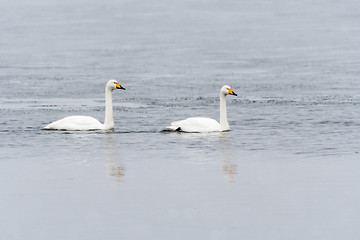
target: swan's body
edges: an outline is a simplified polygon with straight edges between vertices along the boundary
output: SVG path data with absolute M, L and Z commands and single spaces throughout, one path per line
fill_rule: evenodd
M 56 121 L 49 124 L 42 129 L 47 130 L 59 130 L 78 131 L 101 130 L 110 130 L 114 128 L 113 112 L 112 105 L 112 91 L 116 89 L 124 89 L 118 82 L 114 80 L 109 80 L 106 86 L 105 93 L 105 103 L 106 107 L 105 112 L 105 119 L 104 124 L 100 123 L 97 119 L 87 116 L 74 116 L 66 117 L 62 119 Z
M 184 120 L 177 121 L 171 123 L 171 126 L 167 127 L 167 130 L 175 131 L 192 132 L 214 132 L 221 131 L 220 128 L 221 130 L 220 124 L 215 120 L 210 118 L 200 117 L 191 117 Z
M 220 93 L 220 123 L 215 120 L 210 118 L 198 117 L 191 117 L 184 120 L 177 121 L 170 123 L 172 124 L 165 129 L 171 131 L 194 132 L 218 132 L 229 131 L 230 129 L 227 118 L 226 101 L 226 95 L 228 94 L 237 96 L 229 86 L 226 85 L 221 88 Z
M 44 127 L 45 130 L 58 130 L 79 131 L 100 130 L 101 130 L 105 129 L 103 124 L 98 121 L 98 120 L 92 117 L 88 116 L 69 116 L 51 123 Z

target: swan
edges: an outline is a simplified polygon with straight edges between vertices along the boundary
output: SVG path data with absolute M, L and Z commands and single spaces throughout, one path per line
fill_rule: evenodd
M 176 121 L 171 123 L 171 126 L 166 127 L 165 130 L 170 131 L 177 131 L 188 132 L 192 133 L 196 132 L 200 133 L 205 132 L 218 132 L 229 131 L 230 129 L 227 118 L 226 101 L 226 96 L 228 94 L 237 96 L 237 94 L 232 90 L 230 86 L 226 85 L 221 88 L 220 93 L 220 124 L 215 120 L 210 118 L 198 117 L 191 117 L 184 120 Z
M 56 121 L 49 124 L 42 129 L 47 130 L 58 130 L 78 131 L 101 130 L 110 130 L 114 128 L 113 112 L 112 101 L 112 91 L 116 89 L 121 89 L 125 90 L 125 88 L 120 85 L 116 80 L 109 80 L 106 85 L 105 92 L 105 119 L 104 124 L 100 123 L 97 119 L 87 116 L 72 116 L 66 117 Z

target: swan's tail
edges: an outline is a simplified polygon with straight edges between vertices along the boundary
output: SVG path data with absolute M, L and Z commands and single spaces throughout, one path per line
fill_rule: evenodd
M 167 127 L 163 130 L 166 131 L 178 131 L 181 129 L 179 128 L 181 127 L 172 125 Z
M 176 121 L 171 123 L 171 126 L 166 127 L 164 130 L 165 131 L 181 131 L 181 127 L 179 126 L 182 124 L 179 124 L 183 121 L 179 120 L 181 121 Z

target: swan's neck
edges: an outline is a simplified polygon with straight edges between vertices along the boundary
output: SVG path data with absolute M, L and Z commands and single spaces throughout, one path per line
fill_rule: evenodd
M 105 117 L 104 126 L 105 130 L 113 129 L 114 127 L 113 113 L 112 100 L 112 92 L 110 89 L 106 88 L 105 95 Z
M 220 93 L 220 125 L 221 131 L 226 131 L 230 130 L 230 129 L 227 118 L 226 100 L 226 96 L 224 94 Z

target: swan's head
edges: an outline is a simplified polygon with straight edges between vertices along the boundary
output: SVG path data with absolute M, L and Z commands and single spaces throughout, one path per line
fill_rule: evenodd
M 120 89 L 127 90 L 119 84 L 116 80 L 109 80 L 106 87 L 112 91 L 116 89 Z
M 220 91 L 220 92 L 226 96 L 227 94 L 228 96 L 228 94 L 237 96 L 237 94 L 232 90 L 230 86 L 226 85 L 222 87 Z

